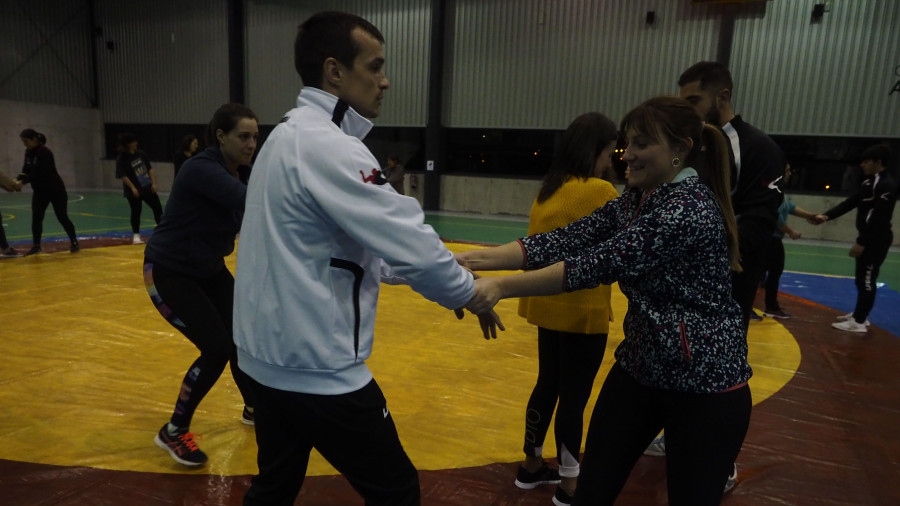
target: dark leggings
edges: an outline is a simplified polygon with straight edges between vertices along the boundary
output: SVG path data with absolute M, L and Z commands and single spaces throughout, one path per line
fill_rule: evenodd
M 142 210 L 142 202 L 146 202 L 153 212 L 155 223 L 158 225 L 163 212 L 161 203 L 158 194 L 148 189 L 142 189 L 138 198 L 132 195 L 126 196 L 130 207 L 130 222 L 133 234 L 140 233 L 140 222 Z
M 3 228 L 2 217 L 2 211 L 0 211 L 0 249 L 5 250 L 10 247 L 9 243 L 7 242 L 7 238 L 5 233 L 5 229 Z
M 152 301 L 164 318 L 190 340 L 200 351 L 200 355 L 187 370 L 170 422 L 179 428 L 189 428 L 192 417 L 198 405 L 220 377 L 226 365 L 230 362 L 232 374 L 247 406 L 254 406 L 246 375 L 236 367 L 236 347 L 233 340 L 232 327 L 234 278 L 225 266 L 214 276 L 207 279 L 188 276 L 156 264 L 144 263 L 144 277 L 146 286 Z
M 738 455 L 748 428 L 752 403 L 748 385 L 727 392 L 708 394 L 689 394 L 662 390 L 642 385 L 633 379 L 617 362 L 613 366 L 599 394 L 590 423 L 582 466 L 572 505 L 612 505 L 623 487 L 636 461 L 661 429 L 665 428 L 668 499 L 670 505 L 710 506 L 720 504 L 727 478 Z
M 854 320 L 860 323 L 865 322 L 875 303 L 877 288 L 876 283 L 880 268 L 886 257 L 893 239 L 893 235 L 890 231 L 881 244 L 870 245 L 866 247 L 861 255 L 855 259 L 855 284 L 858 292 L 856 305 L 853 314 Z
M 41 241 L 43 220 L 48 206 L 52 205 L 56 217 L 59 222 L 72 242 L 76 242 L 76 232 L 73 224 L 67 215 L 67 193 L 63 192 L 52 196 L 48 196 L 41 192 L 34 192 L 32 200 L 32 228 L 33 244 L 38 247 Z
M 756 293 L 765 268 L 766 254 L 774 229 L 761 220 L 746 219 L 738 221 L 739 250 L 742 272 L 732 274 L 732 296 L 742 308 L 745 333 L 747 331 Z
M 540 456 L 539 450 L 542 446 L 556 407 L 555 434 L 561 476 L 574 477 L 578 475 L 579 456 L 582 442 L 584 409 L 589 399 L 594 381 L 605 352 L 607 334 L 582 334 L 550 330 L 538 327 L 539 372 L 536 384 L 528 402 L 525 419 L 525 440 L 523 450 L 526 455 L 534 457 Z
M 785 251 L 782 238 L 773 236 L 770 242 L 767 252 L 765 291 L 765 310 L 779 310 L 780 306 L 777 299 L 780 283 L 780 279 L 783 273 L 785 264 Z

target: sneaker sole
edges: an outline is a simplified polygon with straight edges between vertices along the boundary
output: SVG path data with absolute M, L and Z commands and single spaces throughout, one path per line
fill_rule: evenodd
M 242 424 L 249 426 L 255 426 L 255 420 L 249 420 L 245 418 L 242 417 L 240 421 L 241 421 Z
M 847 321 L 852 319 L 852 314 L 848 315 L 842 315 L 837 317 L 836 320 L 840 322 Z M 866 327 L 867 327 L 871 326 L 871 322 L 867 319 L 864 323 Z
M 570 503 L 565 503 L 561 501 L 559 501 L 555 496 L 553 497 L 552 498 L 552 503 L 557 506 L 571 506 Z
M 776 315 L 778 314 L 764 312 L 763 314 L 765 317 L 783 319 L 790 319 L 790 316 Z
M 559 484 L 561 480 L 550 480 L 527 483 L 522 482 L 516 479 L 514 484 L 519 488 L 525 490 L 531 490 L 541 485 L 554 484 Z
M 171 457 L 174 460 L 180 464 L 191 467 L 199 467 L 204 465 L 205 461 L 201 463 L 192 462 L 182 459 L 173 451 L 168 446 L 164 441 L 162 441 L 158 433 L 154 439 L 155 444 L 168 453 Z
M 858 333 L 867 333 L 868 327 L 867 325 L 864 325 L 862 329 L 850 329 L 846 328 L 838 327 L 839 323 L 835 323 L 831 325 L 833 328 L 847 332 Z

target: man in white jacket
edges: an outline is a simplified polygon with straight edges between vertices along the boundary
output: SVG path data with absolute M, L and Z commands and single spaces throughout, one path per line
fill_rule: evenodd
M 473 276 L 459 265 L 431 227 L 424 224 L 424 214 L 415 199 L 398 195 L 379 175 L 379 162 L 360 140 L 370 131 L 389 84 L 384 71 L 383 37 L 377 28 L 362 18 L 345 13 L 322 12 L 301 24 L 295 44 L 295 65 L 305 85 L 294 108 L 276 126 L 261 149 L 250 180 L 237 258 L 234 325 L 239 367 L 251 377 L 257 400 L 255 416 L 259 471 L 244 499 L 244 505 L 293 504 L 303 482 L 311 449 L 315 447 L 365 498 L 366 504 L 417 505 L 421 501 L 417 472 L 402 447 L 383 395 L 365 362 L 371 352 L 379 284 L 383 277 L 399 277 L 425 297 L 449 309 L 463 308 L 473 295 Z M 482 317 L 482 328 L 492 328 L 496 315 Z

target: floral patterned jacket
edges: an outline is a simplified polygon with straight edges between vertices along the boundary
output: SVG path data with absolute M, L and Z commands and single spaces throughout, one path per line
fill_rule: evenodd
M 724 223 L 714 195 L 691 168 L 685 168 L 672 183 L 664 184 L 645 194 L 634 187 L 590 215 L 557 230 L 520 239 L 526 258 L 525 269 L 534 269 L 565 261 L 565 290 L 571 291 L 617 282 L 630 303 L 623 324 L 625 338 L 614 354 L 619 364 L 641 384 L 666 390 L 689 393 L 709 393 L 725 391 L 743 385 L 753 375 L 747 360 L 747 345 L 739 307 L 731 295 L 731 276 Z

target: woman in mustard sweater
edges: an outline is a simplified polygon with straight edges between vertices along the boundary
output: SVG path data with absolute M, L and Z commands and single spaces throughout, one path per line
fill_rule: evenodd
M 580 470 L 579 459 L 583 430 L 583 414 L 605 351 L 609 322 L 612 318 L 610 302 L 611 288 L 608 284 L 592 289 L 550 296 L 520 298 L 519 314 L 538 327 L 539 368 L 537 381 L 528 403 L 525 419 L 524 450 L 526 457 L 517 474 L 516 484 L 519 488 L 532 489 L 539 485 L 559 483 L 553 501 L 556 505 L 569 505 Z M 530 212 L 529 235 L 551 231 L 586 216 L 618 196 L 616 189 L 601 176 L 612 170 L 611 159 L 617 140 L 617 129 L 613 122 L 600 113 L 590 112 L 577 117 L 566 130 L 555 152 L 552 163 Z M 542 456 L 543 444 L 555 407 L 556 411 L 555 433 L 559 466 L 558 471 L 548 466 Z

